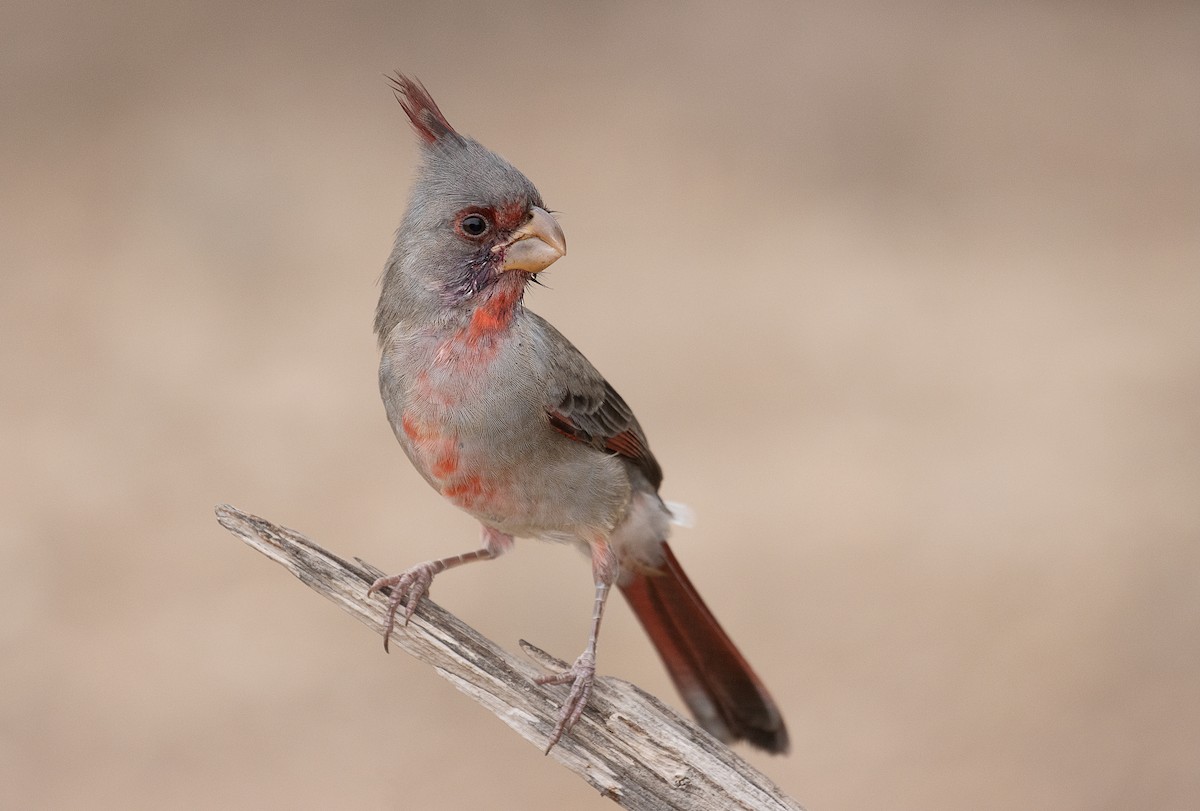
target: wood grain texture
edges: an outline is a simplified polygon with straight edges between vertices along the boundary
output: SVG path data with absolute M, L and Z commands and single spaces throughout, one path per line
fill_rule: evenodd
M 693 811 L 803 809 L 764 776 L 719 741 L 631 683 L 603 676 L 598 678 L 588 706 L 575 728 L 548 754 L 622 807 L 643 810 L 676 809 Z M 530 660 L 510 654 L 426 598 L 407 627 L 396 627 L 391 643 L 430 666 L 469 697 L 486 707 L 540 751 L 544 748 L 567 688 L 535 686 L 533 679 L 543 673 Z M 299 533 L 226 505 L 215 508 L 219 524 L 254 548 L 285 567 L 300 580 L 382 635 L 387 622 L 384 596 L 366 597 L 366 589 L 381 572 L 362 562 L 348 563 Z M 562 668 L 566 665 L 522 640 L 527 655 L 546 668 Z

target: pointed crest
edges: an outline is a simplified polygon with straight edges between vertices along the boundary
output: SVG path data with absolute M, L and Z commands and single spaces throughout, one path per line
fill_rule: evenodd
M 409 78 L 397 71 L 394 77 L 387 76 L 397 100 L 405 111 L 418 135 L 427 143 L 431 144 L 448 134 L 458 135 L 447 121 L 426 89 L 419 81 Z

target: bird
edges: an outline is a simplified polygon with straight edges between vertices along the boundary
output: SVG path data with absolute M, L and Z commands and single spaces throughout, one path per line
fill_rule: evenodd
M 387 594 L 386 647 L 401 608 L 406 625 L 438 574 L 466 563 L 494 559 L 513 547 L 515 537 L 575 544 L 590 557 L 595 591 L 589 636 L 584 650 L 566 670 L 537 678 L 535 683 L 571 685 L 547 741 L 547 754 L 581 718 L 595 683 L 597 645 L 607 598 L 614 585 L 623 593 L 656 649 L 683 700 L 702 727 L 728 744 L 740 740 L 772 753 L 785 753 L 790 745 L 785 723 L 771 695 L 704 603 L 666 542 L 675 514 L 658 493 L 664 474 L 632 409 L 578 349 L 551 324 L 525 306 L 525 292 L 536 277 L 566 253 L 565 232 L 533 183 L 503 157 L 452 128 L 423 84 L 397 71 L 389 82 L 420 143 L 421 159 L 384 273 L 374 323 L 380 347 L 379 385 L 389 424 L 413 467 L 442 496 L 481 524 L 481 545 L 472 551 L 423 563 L 373 582 L 367 594 Z

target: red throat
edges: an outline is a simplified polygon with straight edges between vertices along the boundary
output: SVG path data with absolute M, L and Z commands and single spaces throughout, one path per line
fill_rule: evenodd
M 513 271 L 502 274 L 488 294 L 486 300 L 479 304 L 473 312 L 469 325 L 459 335 L 467 344 L 477 344 L 487 339 L 494 337 L 508 329 L 521 305 L 525 282 L 524 274 Z

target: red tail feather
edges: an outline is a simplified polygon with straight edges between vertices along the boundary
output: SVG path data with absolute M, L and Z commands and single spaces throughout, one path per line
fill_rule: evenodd
M 776 705 L 747 662 L 721 628 L 690 582 L 669 548 L 664 544 L 664 561 L 660 569 L 637 574 L 621 588 L 639 620 L 657 649 L 668 672 L 697 721 L 712 734 L 726 742 L 744 739 L 753 745 L 774 753 L 786 753 L 789 744 L 787 731 Z

